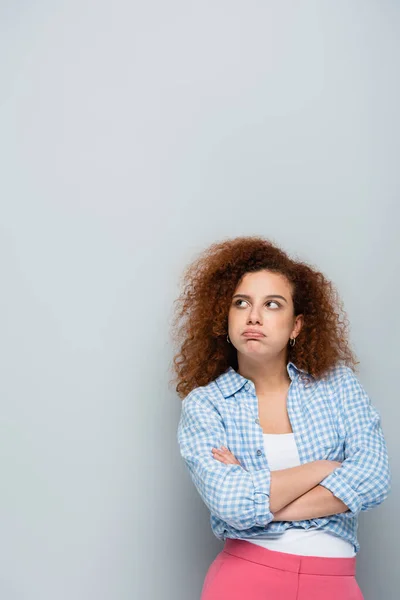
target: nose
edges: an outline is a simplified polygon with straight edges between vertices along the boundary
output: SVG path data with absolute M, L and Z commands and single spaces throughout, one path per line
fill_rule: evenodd
M 259 314 L 259 310 L 254 307 L 253 307 L 250 312 L 248 318 L 248 324 L 252 324 L 257 323 L 261 324 L 261 320 Z

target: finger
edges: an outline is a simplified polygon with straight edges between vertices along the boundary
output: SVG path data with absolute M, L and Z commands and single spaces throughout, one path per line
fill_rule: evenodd
M 226 450 L 225 453 L 227 455 L 234 457 L 234 455 L 230 450 Z
M 220 462 L 227 464 L 228 461 L 225 458 L 221 456 L 217 456 L 215 457 L 214 458 L 214 459 L 219 461 Z
M 212 454 L 214 458 L 221 457 L 222 455 L 222 454 L 217 452 L 213 452 Z

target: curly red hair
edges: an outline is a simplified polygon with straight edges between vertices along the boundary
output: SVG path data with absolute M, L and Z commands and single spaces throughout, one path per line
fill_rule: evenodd
M 292 285 L 295 316 L 304 314 L 304 323 L 293 347 L 288 344 L 288 360 L 317 378 L 323 375 L 341 361 L 355 371 L 358 363 L 348 341 L 348 319 L 343 309 L 343 304 L 333 284 L 320 272 L 305 262 L 292 258 L 275 243 L 259 236 L 242 236 L 212 244 L 186 267 L 182 275 L 183 291 L 175 301 L 176 311 L 172 320 L 171 335 L 179 350 L 173 358 L 172 369 L 174 376 L 170 383 L 176 384 L 176 391 L 182 400 L 195 387 L 206 385 L 232 366 L 236 371 L 238 367 L 236 348 L 227 342 L 229 306 L 236 287 L 246 273 L 266 270 L 284 275 Z

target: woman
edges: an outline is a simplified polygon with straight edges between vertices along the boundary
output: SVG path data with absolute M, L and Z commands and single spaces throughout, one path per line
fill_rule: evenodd
M 354 373 L 356 361 L 348 342 L 346 317 L 333 284 L 308 264 L 291 258 L 278 246 L 263 238 L 253 236 L 236 238 L 212 245 L 185 270 L 183 290 L 173 324 L 173 333 L 181 349 L 174 359 L 176 390 L 183 401 L 177 435 L 180 451 L 195 486 L 210 511 L 210 522 L 214 535 L 224 541 L 224 547 L 209 567 L 203 585 L 201 600 L 313 600 L 360 600 L 364 596 L 356 580 L 356 555 L 360 548 L 357 536 L 358 514 L 382 503 L 391 491 L 391 476 L 386 445 L 378 413 Z

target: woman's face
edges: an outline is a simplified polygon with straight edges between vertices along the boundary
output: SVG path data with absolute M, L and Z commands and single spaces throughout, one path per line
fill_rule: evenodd
M 231 342 L 238 352 L 249 358 L 262 361 L 266 359 L 274 358 L 286 351 L 289 339 L 297 336 L 303 324 L 303 315 L 294 316 L 294 308 L 292 296 L 292 285 L 283 275 L 265 270 L 245 274 L 234 291 L 228 315 L 228 332 Z M 254 338 L 243 335 L 244 331 L 249 327 L 263 333 L 263 337 Z

